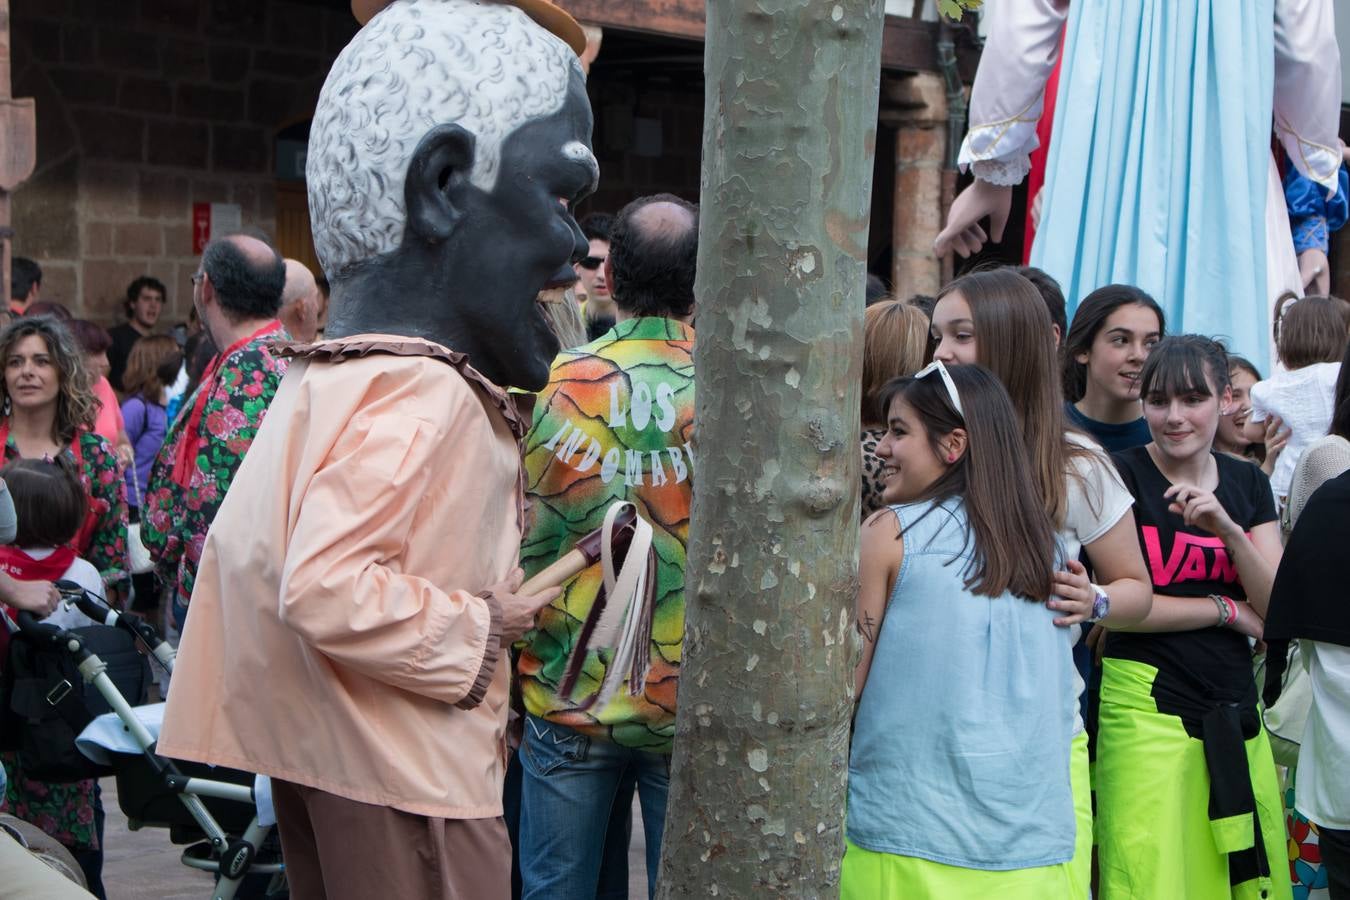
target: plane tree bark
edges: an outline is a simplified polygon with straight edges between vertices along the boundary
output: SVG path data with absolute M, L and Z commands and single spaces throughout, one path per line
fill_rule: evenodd
M 857 571 L 859 404 L 864 288 L 883 20 L 881 0 L 710 0 L 707 7 L 705 127 L 697 291 L 695 489 L 686 577 L 686 622 L 675 744 L 658 897 L 825 897 L 838 895 L 856 640 L 852 620 Z

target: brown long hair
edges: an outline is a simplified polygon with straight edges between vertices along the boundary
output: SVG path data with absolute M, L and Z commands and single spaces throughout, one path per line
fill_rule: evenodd
M 177 378 L 184 355 L 174 338 L 168 335 L 148 335 L 139 338 L 135 341 L 129 354 L 122 381 L 125 394 L 129 396 L 141 395 L 144 399 L 158 405 L 162 403 L 164 389 Z
M 877 401 L 882 385 L 894 378 L 912 374 L 924 365 L 929 329 L 928 319 L 918 307 L 892 299 L 883 299 L 866 308 L 864 318 L 864 340 L 861 406 L 861 421 L 866 424 L 884 421 L 884 412 L 879 412 Z
M 1085 397 L 1087 384 L 1087 365 L 1077 361 L 1077 356 L 1090 352 L 1097 335 L 1105 325 L 1110 315 L 1123 306 L 1136 305 L 1150 310 L 1157 316 L 1159 337 L 1166 334 L 1165 314 L 1155 300 L 1144 291 L 1131 285 L 1110 284 L 1091 292 L 1078 306 L 1067 334 L 1062 342 L 1062 379 L 1064 398 L 1074 404 Z
M 1052 521 L 1058 528 L 1065 514 L 1067 489 L 1065 482 L 1068 458 L 1082 450 L 1067 439 L 1055 344 L 1050 316 L 1041 294 L 1026 278 L 1007 268 L 968 273 L 945 286 L 938 298 L 958 292 L 968 301 L 975 329 L 978 361 L 996 375 L 1008 393 L 1018 417 L 1033 481 Z
M 1350 304 L 1340 298 L 1324 296 L 1306 296 L 1284 308 L 1284 297 L 1277 313 L 1276 339 L 1279 358 L 1287 368 L 1292 370 L 1319 363 L 1340 361 L 1350 334 Z
M 30 317 L 26 316 L 15 320 L 0 333 L 0 375 L 6 371 L 9 357 L 18 343 L 29 336 L 37 336 L 43 339 L 60 379 L 52 438 L 57 444 L 69 444 L 82 430 L 92 430 L 100 406 L 93 392 L 91 376 L 73 336 L 63 323 L 49 316 Z M 0 376 L 0 405 L 8 406 L 10 399 L 5 378 Z
M 993 373 L 979 365 L 959 365 L 948 368 L 965 414 L 958 414 L 937 374 L 918 379 L 911 377 L 892 380 L 881 391 L 880 400 L 887 408 L 895 398 L 902 398 L 915 410 L 928 434 L 934 453 L 942 458 L 941 440 L 956 429 L 966 430 L 968 450 L 929 488 L 924 498 L 937 501 L 960 496 L 965 503 L 973 558 L 964 573 L 966 587 L 977 595 L 995 597 L 1009 591 L 1028 600 L 1041 602 L 1049 598 L 1056 561 L 1056 530 L 1036 490 L 1028 457 L 1020 433 L 1021 426 L 1007 391 Z

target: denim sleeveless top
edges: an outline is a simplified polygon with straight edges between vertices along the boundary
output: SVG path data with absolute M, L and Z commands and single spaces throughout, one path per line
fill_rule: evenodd
M 1071 652 L 1064 630 L 1053 625 L 1055 614 L 1044 605 L 1006 593 L 996 598 L 974 595 L 963 585 L 972 550 L 963 502 L 953 500 L 891 506 L 903 530 L 904 554 L 857 712 L 849 763 L 847 835 L 860 848 L 973 869 L 1010 870 L 1063 863 L 1073 857 L 1075 830 L 1069 759 L 1075 704 Z

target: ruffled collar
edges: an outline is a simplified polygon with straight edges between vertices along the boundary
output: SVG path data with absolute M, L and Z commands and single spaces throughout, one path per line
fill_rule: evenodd
M 274 353 L 282 357 L 337 364 L 350 359 L 379 354 L 407 357 L 419 356 L 438 359 L 456 368 L 467 381 L 481 390 L 500 411 L 518 440 L 523 439 L 528 429 L 528 424 L 519 412 L 511 395 L 488 379 L 471 366 L 466 355 L 425 339 L 403 335 L 361 334 L 309 343 L 290 341 L 278 341 L 273 344 Z

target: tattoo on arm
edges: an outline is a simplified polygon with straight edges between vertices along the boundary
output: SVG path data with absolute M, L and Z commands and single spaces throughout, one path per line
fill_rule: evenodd
M 864 611 L 856 624 L 859 631 L 868 643 L 875 643 L 878 623 L 876 619 L 868 612 Z

